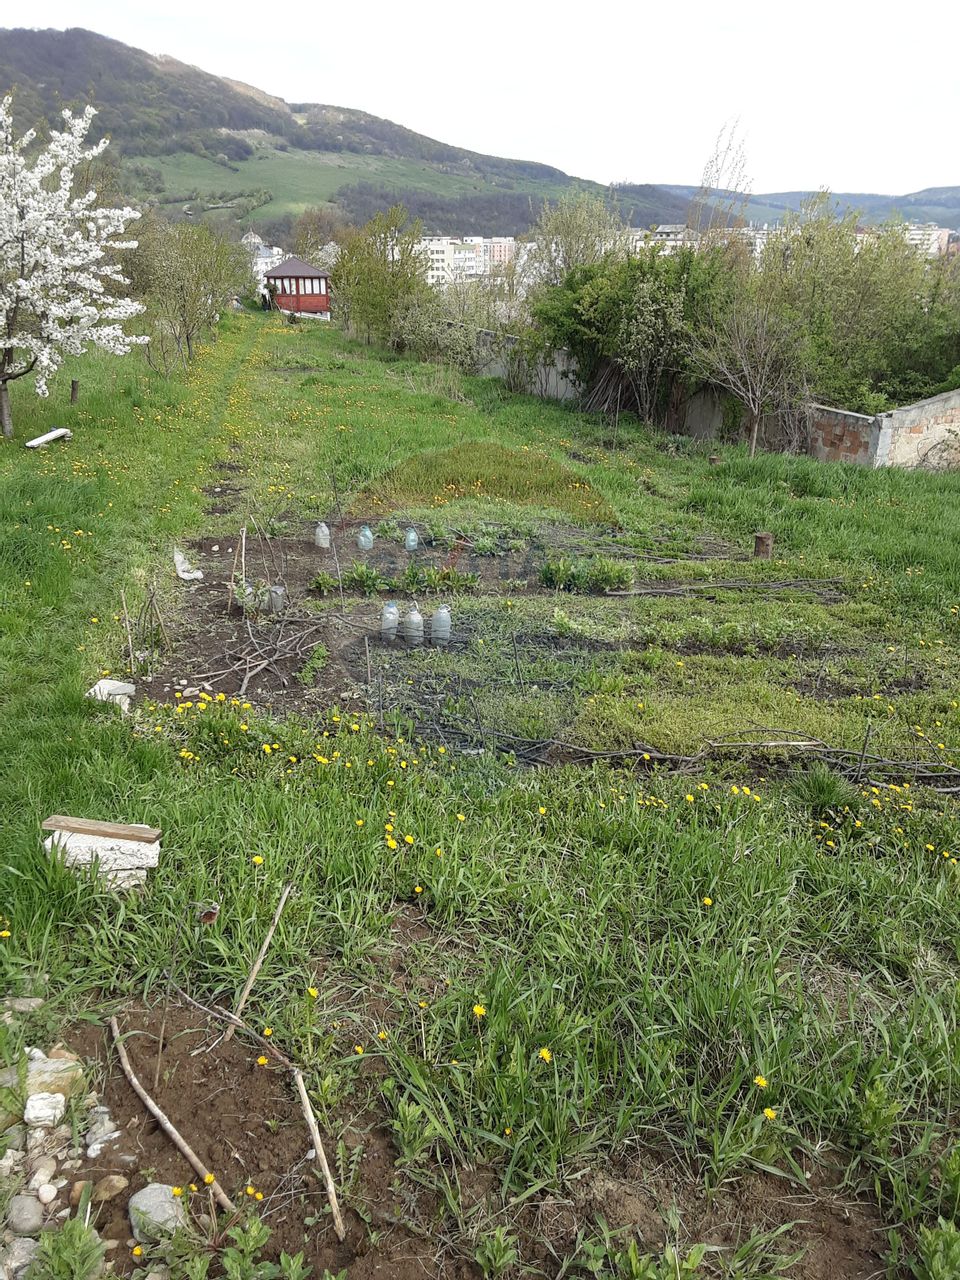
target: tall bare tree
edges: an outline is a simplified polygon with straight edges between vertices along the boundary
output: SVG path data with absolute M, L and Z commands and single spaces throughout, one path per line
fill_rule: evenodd
M 748 279 L 734 294 L 723 311 L 691 336 L 688 357 L 691 365 L 705 380 L 730 392 L 740 401 L 746 410 L 750 458 L 755 456 L 760 425 L 765 414 L 773 414 L 788 422 L 799 414 L 808 395 L 806 354 L 802 334 L 771 298 Z

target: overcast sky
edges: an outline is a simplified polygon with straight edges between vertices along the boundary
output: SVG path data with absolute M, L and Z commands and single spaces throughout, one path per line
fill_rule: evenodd
M 929 0 L 919 7 L 854 4 L 849 0 L 810 0 L 786 5 L 752 0 L 679 0 L 653 5 L 630 0 L 489 0 L 481 3 L 290 0 L 274 5 L 243 0 L 172 0 L 146 5 L 108 0 L 37 0 L 14 15 L 2 5 L 0 21 L 52 27 L 83 26 L 155 53 L 164 53 L 295 101 L 311 101 L 363 109 L 447 142 L 491 154 L 542 161 L 596 181 L 697 183 L 720 127 L 739 119 L 753 191 L 815 188 L 900 194 L 930 186 L 960 184 L 960 74 L 956 68 L 957 5 L 949 0 Z

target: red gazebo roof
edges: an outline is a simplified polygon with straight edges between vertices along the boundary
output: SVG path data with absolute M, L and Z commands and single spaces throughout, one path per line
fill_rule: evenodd
M 313 278 L 328 278 L 328 273 L 319 270 L 311 266 L 298 257 L 289 257 L 275 267 L 265 273 L 265 278 L 288 277 Z

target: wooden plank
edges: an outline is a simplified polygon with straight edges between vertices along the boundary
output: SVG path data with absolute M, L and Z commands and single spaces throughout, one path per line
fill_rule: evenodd
M 62 815 L 52 815 L 41 824 L 44 831 L 63 832 L 145 843 L 155 843 L 160 840 L 161 830 L 138 824 L 121 824 L 76 818 Z

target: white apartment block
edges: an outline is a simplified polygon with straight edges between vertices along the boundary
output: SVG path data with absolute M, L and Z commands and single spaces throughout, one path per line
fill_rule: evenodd
M 488 238 L 473 236 L 460 238 L 440 236 L 422 238 L 418 246 L 427 266 L 427 282 L 434 287 L 442 287 L 448 284 L 477 278 L 490 274 L 495 268 L 510 261 L 515 254 L 515 241 L 513 237 L 498 237 Z
M 949 229 L 940 227 L 934 223 L 924 223 L 908 222 L 904 224 L 903 231 L 907 243 L 927 257 L 936 257 L 947 253 L 952 233 Z

